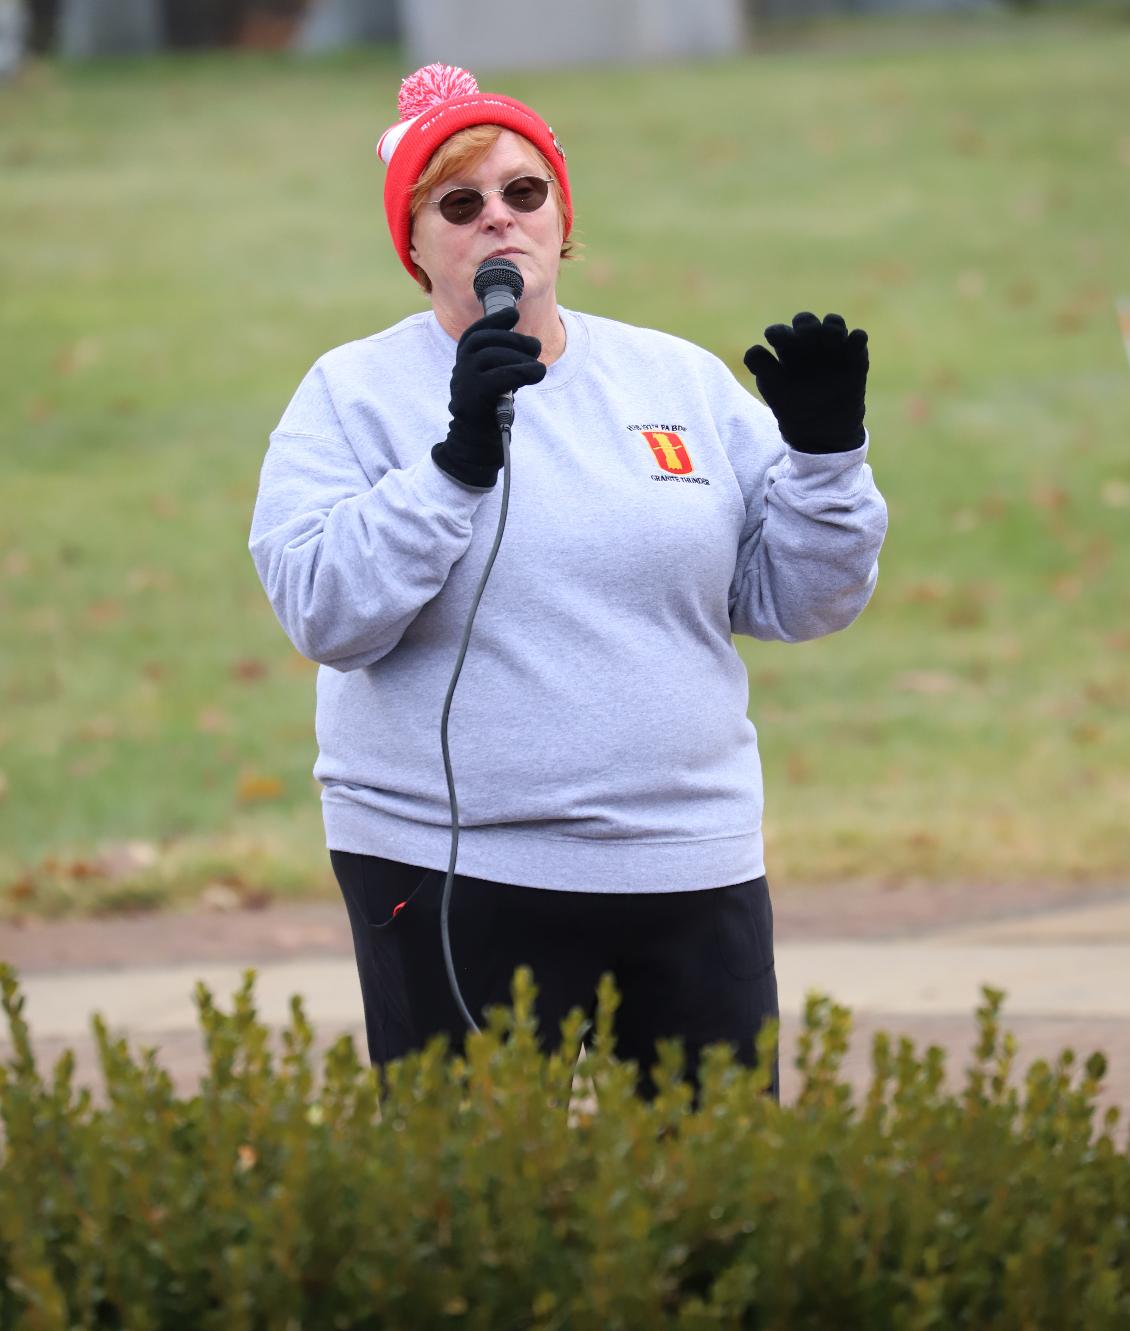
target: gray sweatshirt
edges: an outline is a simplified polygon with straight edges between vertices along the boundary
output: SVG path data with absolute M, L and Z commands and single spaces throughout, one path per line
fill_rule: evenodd
M 787 449 L 771 414 L 714 355 L 675 337 L 561 309 L 568 345 L 540 384 L 517 391 L 508 522 L 452 704 L 448 733 L 460 812 L 459 873 L 494 881 L 563 890 L 626 893 L 714 888 L 763 874 L 762 780 L 746 672 L 730 634 L 800 642 L 845 628 L 860 614 L 874 588 L 887 513 L 861 449 L 823 457 Z M 445 476 L 429 453 L 446 434 L 454 343 L 428 311 L 323 355 L 304 379 L 270 439 L 252 522 L 250 550 L 271 604 L 296 649 L 317 662 L 317 761 L 328 847 L 446 870 L 450 852 L 450 814 L 440 740 L 441 713 L 470 604 L 495 534 L 503 489 L 475 490 Z

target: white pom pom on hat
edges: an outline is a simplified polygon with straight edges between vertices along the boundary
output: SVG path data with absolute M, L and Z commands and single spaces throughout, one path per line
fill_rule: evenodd
M 462 68 L 434 63 L 403 79 L 398 98 L 399 121 L 381 135 L 376 152 L 388 167 L 384 193 L 387 220 L 398 255 L 408 272 L 415 278 L 417 271 L 410 255 L 411 214 L 410 205 L 413 187 L 436 149 L 456 132 L 477 124 L 495 124 L 518 133 L 532 143 L 550 163 L 565 200 L 564 236 L 568 238 L 574 218 L 563 149 L 550 127 L 529 106 L 500 94 L 480 93 L 475 77 Z

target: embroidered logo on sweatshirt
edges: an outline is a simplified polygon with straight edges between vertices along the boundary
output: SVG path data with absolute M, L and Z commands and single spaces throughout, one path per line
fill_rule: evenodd
M 675 432 L 661 431 L 642 431 L 642 436 L 648 443 L 659 465 L 664 471 L 674 474 L 686 474 L 692 472 L 694 468 L 681 435 Z
M 652 474 L 651 480 L 659 481 L 682 480 L 693 483 L 709 485 L 709 479 L 696 475 L 690 475 L 695 469 L 684 439 L 685 427 L 680 425 L 660 424 L 628 425 L 629 431 L 638 433 L 649 446 L 655 460 L 662 470 L 662 474 Z

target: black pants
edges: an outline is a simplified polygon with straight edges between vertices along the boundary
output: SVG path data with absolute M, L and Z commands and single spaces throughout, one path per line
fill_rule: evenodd
M 452 887 L 448 922 L 455 970 L 466 1006 L 481 1026 L 485 1007 L 511 1003 L 511 975 L 521 963 L 531 967 L 538 990 L 535 1008 L 541 1046 L 546 1052 L 559 1046 L 561 1022 L 576 1005 L 591 1019 L 595 1016 L 597 982 L 604 971 L 612 972 L 622 999 L 614 1020 L 617 1058 L 637 1060 L 640 1070 L 639 1093 L 648 1099 L 656 1093 L 650 1074 L 657 1039 L 681 1037 L 686 1055 L 686 1074 L 696 1082 L 701 1051 L 711 1043 L 730 1042 L 741 1065 L 756 1065 L 755 1039 L 765 1019 L 778 1016 L 770 898 L 765 877 L 720 888 L 669 893 L 611 894 L 559 891 L 496 883 L 457 875 Z M 445 873 L 372 856 L 331 850 L 331 861 L 348 909 L 361 985 L 370 1061 L 377 1066 L 422 1048 L 435 1033 L 448 1032 L 452 1050 L 462 1050 L 467 1028 L 451 993 L 441 943 L 440 910 Z M 772 1087 L 778 1095 L 778 1070 L 775 1064 Z

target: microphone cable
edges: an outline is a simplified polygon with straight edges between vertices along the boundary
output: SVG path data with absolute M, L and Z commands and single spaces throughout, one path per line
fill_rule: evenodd
M 468 647 L 474 619 L 504 533 L 508 508 L 511 474 L 510 452 L 511 432 L 514 420 L 514 394 L 510 390 L 499 397 L 495 409 L 503 456 L 503 489 L 496 535 L 472 602 L 456 663 L 445 699 L 441 722 L 441 741 L 451 814 L 452 840 L 441 904 L 441 937 L 448 981 L 457 1006 L 469 1029 L 478 1033 L 480 1028 L 468 1009 L 458 984 L 451 947 L 449 923 L 450 903 L 458 851 L 459 817 L 448 739 L 448 722 L 451 703 Z M 472 285 L 486 316 L 505 308 L 516 308 L 524 290 L 524 280 L 518 266 L 509 258 L 499 256 L 482 261 L 476 270 Z
M 447 692 L 441 720 L 441 742 L 451 810 L 452 837 L 450 855 L 441 904 L 441 937 L 449 985 L 457 1006 L 469 1029 L 479 1033 L 480 1028 L 468 1009 L 458 984 L 452 954 L 449 925 L 449 910 L 458 849 L 459 815 L 448 741 L 448 722 L 451 703 L 468 647 L 475 615 L 501 543 L 506 523 L 511 478 L 510 449 L 511 426 L 513 419 L 513 398 L 508 393 L 509 403 L 500 400 L 498 411 L 503 457 L 503 487 L 499 518 L 495 538 L 474 596 L 466 623 L 458 656 Z

